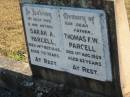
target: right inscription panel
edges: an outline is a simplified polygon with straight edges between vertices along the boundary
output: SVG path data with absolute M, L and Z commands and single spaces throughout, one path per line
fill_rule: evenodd
M 64 9 L 66 10 L 61 10 L 60 17 L 61 15 L 61 22 L 64 39 L 62 40 L 64 40 L 65 66 L 67 68 L 68 72 L 78 75 L 96 79 L 105 81 L 106 80 L 112 80 L 110 67 L 110 60 L 107 35 L 107 31 L 105 15 L 103 12 L 104 11 L 95 12 L 91 10 L 92 11 L 78 10 L 68 10 Z

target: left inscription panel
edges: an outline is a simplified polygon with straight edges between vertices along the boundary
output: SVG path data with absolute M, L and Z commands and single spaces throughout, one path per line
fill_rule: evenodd
M 32 64 L 48 68 L 62 71 L 62 70 L 59 65 L 62 59 L 62 56 L 61 58 L 63 44 L 62 39 L 60 39 L 62 35 L 60 28 L 59 30 L 60 22 L 59 18 L 58 10 L 50 8 L 42 7 L 32 6 L 34 7 L 30 6 L 23 5 L 22 9 L 24 18 L 24 23 L 26 32 L 27 40 L 30 56 L 31 62 Z

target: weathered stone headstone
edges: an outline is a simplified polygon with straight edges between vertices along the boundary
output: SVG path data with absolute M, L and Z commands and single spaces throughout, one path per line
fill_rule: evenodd
M 55 70 L 60 71 L 71 73 L 77 75 L 95 79 L 97 80 L 106 81 L 111 81 L 112 79 L 111 71 L 110 54 L 109 56 L 108 37 L 107 32 L 106 17 L 104 11 L 99 10 L 77 9 L 77 10 L 69 8 L 70 9 L 60 7 L 56 7 L 39 5 L 32 5 L 28 4 L 23 6 L 23 14 L 25 23 L 25 27 L 27 34 L 27 39 L 29 50 L 31 63 L 39 66 Z
M 117 41 L 116 32 L 117 34 L 116 28 L 114 7 L 114 1 L 102 0 L 23 0 L 21 3 L 21 8 L 23 19 L 26 38 L 27 45 L 29 54 L 29 60 L 32 70 L 34 78 L 39 79 L 50 81 L 54 83 L 61 83 L 70 88 L 80 89 L 87 92 L 88 94 L 90 93 L 94 94 L 90 97 L 97 97 L 94 95 L 100 95 L 103 97 L 122 97 L 121 89 L 120 85 L 120 81 L 118 57 Z

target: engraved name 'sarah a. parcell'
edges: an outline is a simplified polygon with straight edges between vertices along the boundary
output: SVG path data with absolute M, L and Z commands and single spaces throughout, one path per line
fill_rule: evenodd
M 24 19 L 24 23 L 29 51 L 30 56 L 31 64 L 47 68 L 70 73 L 76 75 L 88 78 L 90 78 L 102 81 L 110 81 L 112 80 L 111 71 L 111 65 L 110 60 L 108 43 L 107 34 L 106 20 L 104 11 L 100 10 L 80 9 L 56 7 L 52 6 L 38 5 L 24 4 L 22 8 L 23 15 Z

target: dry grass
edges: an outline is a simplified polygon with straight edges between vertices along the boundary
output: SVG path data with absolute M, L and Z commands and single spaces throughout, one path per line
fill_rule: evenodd
M 26 52 L 25 45 L 24 37 L 23 33 L 22 24 L 19 6 L 18 0 L 0 0 L 0 54 L 7 56 L 14 57 L 15 59 L 15 57 L 19 59 L 18 53 L 22 53 L 22 54 Z
M 126 7 L 128 15 L 129 23 L 130 25 L 130 0 L 124 0 L 126 1 L 125 4 L 126 2 Z

